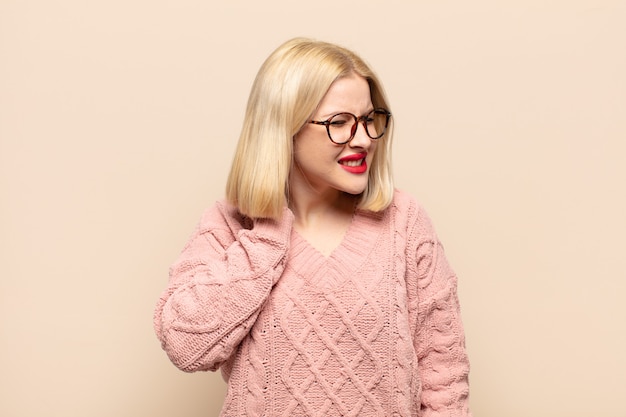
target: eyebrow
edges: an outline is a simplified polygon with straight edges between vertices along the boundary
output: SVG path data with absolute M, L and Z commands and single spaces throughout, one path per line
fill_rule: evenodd
M 325 113 L 324 115 L 316 117 L 313 117 L 313 119 L 326 120 L 338 114 L 345 113 L 353 114 L 354 113 L 348 111 L 342 110 L 344 111 L 338 111 Z M 375 109 L 373 105 L 368 107 L 368 110 L 365 111 L 360 114 L 356 114 L 357 117 L 365 116 Z

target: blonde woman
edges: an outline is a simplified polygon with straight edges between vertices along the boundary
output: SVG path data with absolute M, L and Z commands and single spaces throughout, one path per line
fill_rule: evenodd
M 155 330 L 171 361 L 184 372 L 220 369 L 229 386 L 221 416 L 470 416 L 468 401 L 468 363 L 456 289 L 457 282 L 425 211 L 411 196 L 394 189 L 390 166 L 392 119 L 382 85 L 370 68 L 355 53 L 336 45 L 299 38 L 288 41 L 271 54 L 261 68 L 252 88 L 241 133 L 226 188 L 226 198 L 205 211 L 198 227 L 170 271 L 170 281 L 155 309 Z

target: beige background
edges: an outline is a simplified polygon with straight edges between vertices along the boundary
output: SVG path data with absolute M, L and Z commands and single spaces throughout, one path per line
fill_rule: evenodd
M 344 44 L 362 54 L 380 74 L 389 94 L 396 123 L 395 163 L 398 186 L 417 196 L 429 209 L 460 279 L 460 293 L 472 367 L 472 406 L 476 417 L 626 416 L 623 397 L 626 389 L 625 272 L 626 6 L 624 0 L 388 1 L 247 2 L 115 0 L 0 0 L 0 416 L 30 416 L 217 416 L 224 387 L 218 374 L 185 374 L 173 368 L 160 348 L 151 328 L 152 309 L 166 282 L 168 267 L 191 232 L 203 209 L 221 196 L 252 80 L 264 58 L 284 40 L 300 34 Z

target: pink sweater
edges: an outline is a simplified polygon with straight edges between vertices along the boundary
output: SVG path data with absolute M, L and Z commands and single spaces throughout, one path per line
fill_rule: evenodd
M 165 351 L 176 366 L 185 371 L 221 369 L 229 386 L 221 416 L 470 416 L 468 404 L 468 363 L 456 289 L 457 282 L 425 212 L 412 198 L 401 192 L 396 192 L 392 205 L 382 213 L 357 212 L 342 242 L 329 257 L 325 257 L 292 229 L 293 214 L 286 208 L 281 222 L 268 220 L 254 221 L 243 217 L 231 206 L 220 202 L 205 213 L 196 231 L 171 269 L 169 285 L 159 301 L 155 313 L 155 329 Z

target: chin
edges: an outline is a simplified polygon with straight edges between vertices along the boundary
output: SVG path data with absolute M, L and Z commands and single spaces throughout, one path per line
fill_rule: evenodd
M 355 196 L 361 195 L 366 189 L 366 184 L 365 186 L 359 187 L 344 188 L 342 191 L 347 194 L 349 194 Z

